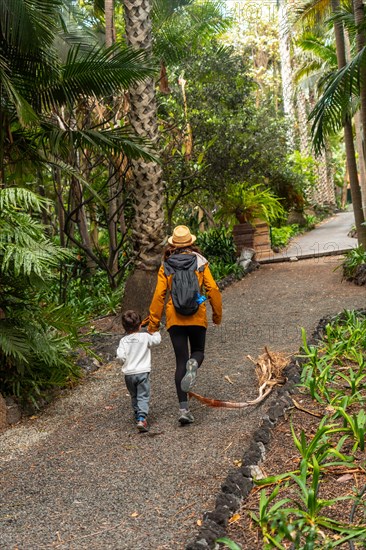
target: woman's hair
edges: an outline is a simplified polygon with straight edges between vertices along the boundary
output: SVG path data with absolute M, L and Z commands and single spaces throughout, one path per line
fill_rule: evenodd
M 132 310 L 127 310 L 122 316 L 122 324 L 126 332 L 134 332 L 138 330 L 140 326 L 141 322 L 141 315 Z
M 171 245 L 167 245 L 167 246 L 164 251 L 163 256 L 163 261 L 167 260 L 170 256 L 174 254 L 195 252 L 199 254 L 202 254 L 201 250 L 196 246 L 195 245 L 191 245 L 186 247 L 178 248 L 180 247 L 175 247 Z

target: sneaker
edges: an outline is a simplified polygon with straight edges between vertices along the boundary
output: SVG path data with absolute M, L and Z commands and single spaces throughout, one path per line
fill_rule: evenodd
M 198 362 L 193 358 L 192 358 L 187 361 L 186 368 L 186 373 L 181 382 L 181 387 L 182 391 L 186 393 L 190 391 L 190 390 L 193 386 L 195 382 L 197 373 L 198 366 Z
M 180 416 L 178 420 L 182 426 L 185 425 L 190 424 L 194 422 L 194 417 L 192 413 L 188 410 L 180 410 Z
M 137 419 L 137 423 L 136 425 L 139 432 L 143 433 L 148 431 L 148 426 L 146 418 L 141 417 Z

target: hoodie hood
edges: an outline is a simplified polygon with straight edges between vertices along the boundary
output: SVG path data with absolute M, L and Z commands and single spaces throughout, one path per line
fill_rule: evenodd
M 197 270 L 197 258 L 195 254 L 174 254 L 168 258 L 164 263 L 164 269 L 167 276 L 172 274 L 176 271 L 181 270 Z

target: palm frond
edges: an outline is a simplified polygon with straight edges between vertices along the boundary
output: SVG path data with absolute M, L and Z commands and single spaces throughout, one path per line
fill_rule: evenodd
M 26 363 L 30 360 L 31 354 L 29 350 L 29 342 L 27 337 L 22 330 L 17 327 L 15 323 L 7 319 L 0 319 L 0 364 L 1 362 L 1 355 L 8 357 L 12 357 L 18 360 Z
M 164 59 L 168 63 L 176 63 L 186 56 L 188 51 L 194 50 L 200 44 L 202 45 L 213 37 L 223 33 L 231 25 L 231 19 L 224 15 L 224 6 L 222 2 L 214 0 L 200 3 L 186 2 L 167 3 L 163 0 L 155 0 L 152 15 L 154 30 L 153 49 L 155 57 Z M 179 3 L 179 8 L 173 5 Z
M 147 161 L 159 162 L 158 157 L 153 153 L 151 144 L 148 140 L 135 135 L 128 127 L 119 127 L 112 129 L 93 129 L 75 130 L 69 129 L 65 130 L 49 123 L 44 123 L 41 127 L 41 131 L 39 137 L 45 149 L 48 150 L 48 145 L 55 155 L 60 154 L 65 155 L 70 149 L 85 148 L 97 151 L 106 155 L 124 153 L 128 158 L 133 159 L 141 158 Z
M 310 33 L 306 33 L 301 36 L 297 42 L 297 44 L 303 51 L 308 52 L 326 63 L 331 66 L 337 67 L 337 57 L 335 48 L 333 44 L 325 44 L 322 38 L 316 36 Z
M 315 149 L 318 153 L 325 145 L 325 138 L 328 136 L 338 132 L 342 127 L 347 117 L 353 116 L 352 110 L 355 106 L 354 97 L 359 97 L 360 89 L 360 69 L 366 61 L 366 47 L 364 47 L 348 64 L 337 72 L 335 77 L 330 78 L 323 95 L 318 102 L 309 117 L 313 121 L 312 130 L 313 141 Z
M 51 46 L 56 29 L 57 16 L 62 4 L 61 0 L 2 0 L 0 3 L 0 34 L 4 37 L 5 41 L 13 46 L 20 52 L 27 53 L 31 51 L 44 50 Z
M 70 252 L 54 245 L 51 241 L 47 240 L 44 234 L 44 226 L 28 213 L 28 211 L 39 211 L 48 201 L 25 189 L 9 187 L 0 190 L 0 273 L 12 273 L 15 277 L 22 276 L 29 277 L 33 274 L 41 279 L 46 279 L 53 275 L 52 270 L 59 265 L 60 261 L 70 256 Z
M 12 209 L 15 211 L 19 211 L 19 209 L 41 211 L 42 207 L 49 202 L 46 198 L 41 197 L 26 189 L 19 187 L 0 188 L 0 219 L 4 217 L 4 211 Z
M 332 11 L 332 8 L 330 0 L 302 0 L 295 2 L 292 6 L 292 13 L 294 14 L 296 21 L 303 23 L 310 27 L 315 27 L 319 22 L 323 22 L 325 19 L 329 17 Z
M 149 64 L 145 52 L 126 47 L 122 48 L 117 44 L 105 49 L 96 48 L 90 52 L 81 52 L 79 47 L 73 48 L 69 51 L 67 62 L 61 69 L 60 79 L 43 86 L 41 81 L 38 97 L 41 104 L 48 112 L 56 106 L 71 105 L 82 96 L 93 95 L 99 97 L 110 96 L 123 89 L 127 89 L 131 84 L 140 82 L 156 73 L 156 69 Z

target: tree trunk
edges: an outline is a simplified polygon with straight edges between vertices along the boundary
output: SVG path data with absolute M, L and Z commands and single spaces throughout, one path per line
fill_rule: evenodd
M 366 131 L 366 66 L 364 62 L 360 65 L 360 113 L 357 113 L 355 119 L 357 141 L 360 171 L 360 180 L 364 214 L 365 214 L 366 200 L 366 179 L 365 175 L 366 169 L 366 145 L 365 141 Z M 355 21 L 357 28 L 357 51 L 359 52 L 366 46 L 366 36 L 364 27 L 365 21 L 365 15 L 363 1 L 361 0 L 353 0 L 353 5 Z
M 361 116 L 360 111 L 356 111 L 354 118 L 355 130 L 357 152 L 358 156 L 359 181 L 361 190 L 362 202 L 363 210 L 365 216 L 366 213 L 366 170 L 364 158 L 364 150 L 363 145 Z
M 114 14 L 114 0 L 104 0 L 105 18 L 105 42 L 107 47 L 109 47 L 115 43 L 115 37 Z
M 289 22 L 287 10 L 286 0 L 279 0 L 278 5 L 279 44 L 281 67 L 283 106 L 284 113 L 288 121 L 288 138 L 289 146 L 292 151 L 295 147 L 295 134 L 294 129 L 296 117 L 295 115 L 294 98 L 294 91 L 291 58 L 290 49 Z
M 77 210 L 77 223 L 81 240 L 82 243 L 86 250 L 90 251 L 90 254 L 86 254 L 87 267 L 89 271 L 89 275 L 95 273 L 97 265 L 95 261 L 90 257 L 93 252 L 93 244 L 89 233 L 89 229 L 84 202 L 83 190 L 80 182 L 72 175 L 72 179 L 71 183 L 72 187 L 72 192 L 74 196 L 76 204 Z
M 132 237 L 136 260 L 136 271 L 127 281 L 123 306 L 125 308 L 133 306 L 136 301 L 136 296 L 145 297 L 146 306 L 139 300 L 145 312 L 151 298 L 151 286 L 144 283 L 144 276 L 141 271 L 153 273 L 153 280 L 160 264 L 164 238 L 164 224 L 162 170 L 158 163 L 138 160 L 132 162 L 133 182 L 133 192 L 135 215 L 132 227 Z M 130 104 L 129 120 L 137 135 L 150 139 L 153 145 L 157 148 L 158 134 L 155 94 L 155 84 L 153 78 L 148 78 L 143 82 L 130 88 L 129 92 Z M 128 44 L 135 48 L 150 51 L 152 42 L 151 31 L 151 0 L 124 0 L 125 26 L 126 36 Z
M 359 183 L 355 153 L 352 124 L 351 120 L 347 119 L 344 125 L 344 131 L 346 155 L 347 160 L 348 172 L 350 180 L 351 192 L 358 242 L 361 245 L 366 249 L 366 228 L 363 224 L 365 220 L 362 207 L 362 201 Z M 338 67 L 340 69 L 346 65 L 346 53 L 343 26 L 341 22 L 335 20 L 334 27 Z M 332 0 L 332 9 L 335 13 L 339 7 L 339 0 Z

